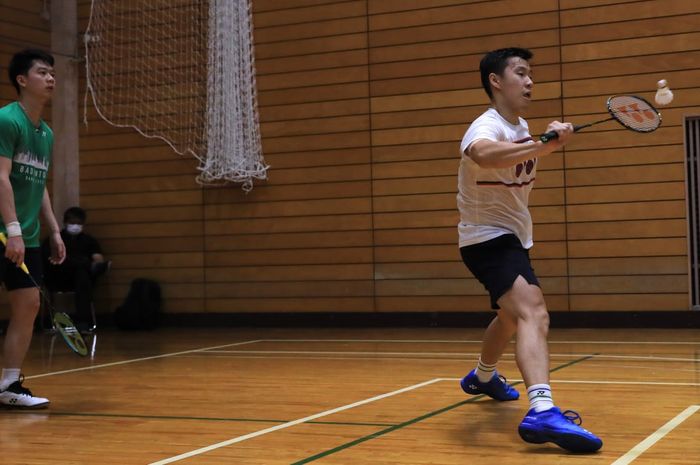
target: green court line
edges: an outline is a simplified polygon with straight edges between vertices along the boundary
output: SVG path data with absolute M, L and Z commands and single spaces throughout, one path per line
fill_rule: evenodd
M 371 440 L 438 415 L 484 398 L 486 394 L 481 394 L 459 402 L 425 414 L 396 425 L 392 426 L 333 448 L 296 462 L 290 465 L 303 465 L 352 447 L 367 441 Z M 550 374 L 573 365 L 593 358 L 598 353 L 583 357 L 558 366 L 550 370 Z M 523 384 L 523 380 L 511 384 L 514 386 L 519 384 Z
M 46 412 L 46 416 L 70 416 L 93 417 L 125 418 L 142 419 L 169 420 L 219 421 L 222 422 L 250 422 L 273 423 L 281 424 L 289 422 L 291 420 L 261 419 L 239 418 L 196 417 L 180 416 L 148 415 L 126 414 L 95 413 L 81 412 Z M 343 422 L 321 421 L 310 421 L 306 423 L 313 424 L 335 425 L 346 426 L 379 426 L 381 427 L 396 426 L 392 423 L 366 422 Z M 19 411 L 13 412 L 22 415 L 35 414 L 42 413 L 39 411 Z
M 396 426 L 392 423 L 375 423 L 353 422 L 343 422 L 321 421 L 310 421 L 305 423 L 314 424 L 336 425 L 347 426 Z

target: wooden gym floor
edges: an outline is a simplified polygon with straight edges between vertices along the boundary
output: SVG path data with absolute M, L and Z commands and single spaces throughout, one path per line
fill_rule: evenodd
M 474 366 L 482 330 L 434 329 L 232 329 L 162 330 L 151 333 L 100 332 L 95 341 L 95 357 L 83 359 L 69 352 L 62 342 L 47 335 L 36 336 L 25 366 L 26 386 L 53 402 L 48 410 L 34 412 L 0 411 L 0 456 L 2 464 L 183 464 L 380 464 L 395 465 L 482 464 L 652 464 L 699 465 L 700 455 L 700 330 L 553 330 L 550 337 L 552 380 L 555 402 L 563 408 L 577 410 L 585 420 L 583 426 L 603 437 L 603 451 L 594 455 L 571 455 L 552 445 L 527 445 L 518 438 L 517 426 L 528 407 L 510 349 L 499 370 L 522 391 L 520 401 L 503 403 L 462 394 L 457 380 Z

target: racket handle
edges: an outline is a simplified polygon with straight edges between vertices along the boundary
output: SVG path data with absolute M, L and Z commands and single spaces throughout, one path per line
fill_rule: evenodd
M 0 232 L 0 243 L 1 241 L 4 246 L 7 246 L 7 240 L 4 233 Z M 25 263 L 21 263 L 20 267 L 22 271 L 29 275 L 29 271 Z
M 539 139 L 542 143 L 547 143 L 552 140 L 558 138 L 558 134 L 554 131 L 550 131 L 550 132 L 545 133 L 540 136 Z
M 550 132 L 545 133 L 540 136 L 539 139 L 541 142 L 546 143 L 550 141 L 551 140 L 556 139 L 558 138 L 558 134 L 554 131 L 550 131 Z M 577 132 L 581 129 L 591 126 L 593 124 L 588 124 L 584 125 L 574 125 L 573 128 L 574 132 Z

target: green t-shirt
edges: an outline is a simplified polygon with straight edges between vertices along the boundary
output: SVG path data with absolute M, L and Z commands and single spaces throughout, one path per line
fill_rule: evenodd
M 39 218 L 53 146 L 53 132 L 43 120 L 36 128 L 17 101 L 0 108 L 0 156 L 12 159 L 12 168 L 10 179 L 14 196 L 16 213 L 22 228 L 24 242 L 26 247 L 39 247 L 40 224 Z M 0 221 L 0 231 L 6 232 L 5 221 Z

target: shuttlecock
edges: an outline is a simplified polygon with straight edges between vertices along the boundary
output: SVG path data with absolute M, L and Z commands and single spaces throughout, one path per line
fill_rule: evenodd
M 658 105 L 662 106 L 667 105 L 673 100 L 673 92 L 669 89 L 667 81 L 664 79 L 658 81 L 657 85 L 658 89 L 655 96 L 655 101 Z

